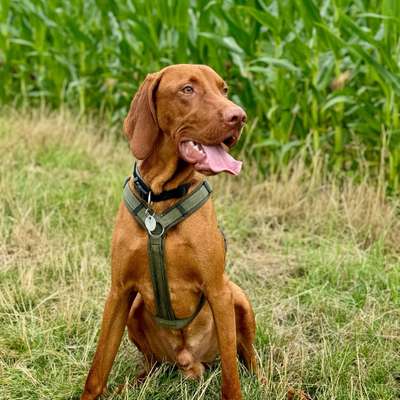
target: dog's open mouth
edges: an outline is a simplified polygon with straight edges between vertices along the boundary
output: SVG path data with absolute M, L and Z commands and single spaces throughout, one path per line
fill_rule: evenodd
M 204 173 L 214 173 L 227 172 L 237 176 L 240 173 L 242 162 L 235 159 L 228 153 L 229 147 L 233 143 L 225 143 L 226 141 L 235 140 L 228 138 L 222 143 L 215 145 L 204 145 L 191 140 L 182 141 L 179 145 L 179 150 L 183 159 L 188 162 L 194 164 L 195 169 Z

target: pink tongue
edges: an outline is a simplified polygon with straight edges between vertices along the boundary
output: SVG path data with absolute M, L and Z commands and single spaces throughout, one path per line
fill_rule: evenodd
M 240 172 L 242 166 L 242 162 L 235 159 L 227 152 L 224 149 L 222 145 L 212 145 L 214 146 L 201 145 L 207 156 L 200 162 L 195 166 L 201 169 L 206 169 L 210 170 L 215 173 L 224 172 L 222 171 L 228 172 L 234 175 L 238 175 Z

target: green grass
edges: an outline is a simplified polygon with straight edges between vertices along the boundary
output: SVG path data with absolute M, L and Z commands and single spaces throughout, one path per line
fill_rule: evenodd
M 398 201 L 383 197 L 382 189 L 367 181 L 356 184 L 348 179 L 339 185 L 335 180 L 324 178 L 316 158 L 315 169 L 306 169 L 300 164 L 262 181 L 251 181 L 254 173 L 249 161 L 241 177 L 222 176 L 212 180 L 219 220 L 228 237 L 228 274 L 246 290 L 253 304 L 257 321 L 256 349 L 269 383 L 264 387 L 241 368 L 242 387 L 246 399 L 285 399 L 288 387 L 301 388 L 317 400 L 346 399 L 388 400 L 398 398 L 400 391 L 400 261 Z M 109 248 L 114 218 L 121 196 L 121 183 L 130 170 L 132 161 L 126 144 L 98 134 L 108 129 L 90 122 L 82 123 L 67 115 L 21 115 L 10 111 L 0 116 L 0 334 L 0 399 L 78 399 L 95 349 L 102 310 L 110 279 Z M 120 395 L 109 395 L 109 399 L 219 399 L 220 370 L 217 364 L 201 383 L 185 381 L 175 369 L 168 367 L 155 371 L 143 386 L 123 391 Z M 125 336 L 110 377 L 109 386 L 111 393 L 121 384 L 132 379 L 140 367 L 140 356 Z
M 215 68 L 230 84 L 233 99 L 245 107 L 249 115 L 248 140 L 241 145 L 244 152 L 256 160 L 257 166 L 263 173 L 280 170 L 301 152 L 303 159 L 311 161 L 315 154 L 324 156 L 332 170 L 381 176 L 396 191 L 399 187 L 400 159 L 400 2 L 396 0 L 237 0 L 226 1 L 152 0 L 111 1 L 87 0 L 24 0 L 18 1 L 2 0 L 0 7 L 0 103 L 30 106 L 72 107 L 79 113 L 96 112 L 118 128 L 127 111 L 131 97 L 146 74 L 173 63 L 205 63 Z

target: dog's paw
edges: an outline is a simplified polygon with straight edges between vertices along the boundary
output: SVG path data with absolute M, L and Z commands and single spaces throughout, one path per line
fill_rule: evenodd
M 239 393 L 231 394 L 226 394 L 222 393 L 222 395 L 221 400 L 243 400 L 242 395 L 240 392 Z
M 81 400 L 96 400 L 97 396 L 95 396 L 89 393 L 84 392 L 81 396 L 80 399 Z
M 86 385 L 82 394 L 80 398 L 80 400 L 95 400 L 97 399 L 106 392 L 106 389 L 97 385 L 95 386 L 89 385 L 91 384 L 86 384 Z
M 287 398 L 289 400 L 312 400 L 312 399 L 308 394 L 301 390 L 297 390 L 291 387 L 288 391 Z

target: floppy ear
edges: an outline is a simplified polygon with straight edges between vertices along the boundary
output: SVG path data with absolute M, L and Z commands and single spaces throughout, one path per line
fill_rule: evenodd
M 131 103 L 130 109 L 127 116 L 124 121 L 124 130 L 125 134 L 128 139 L 133 154 L 137 159 L 142 160 L 148 157 L 152 151 L 159 132 L 155 104 L 155 94 L 161 78 L 161 73 L 154 73 L 148 75 L 136 93 Z

